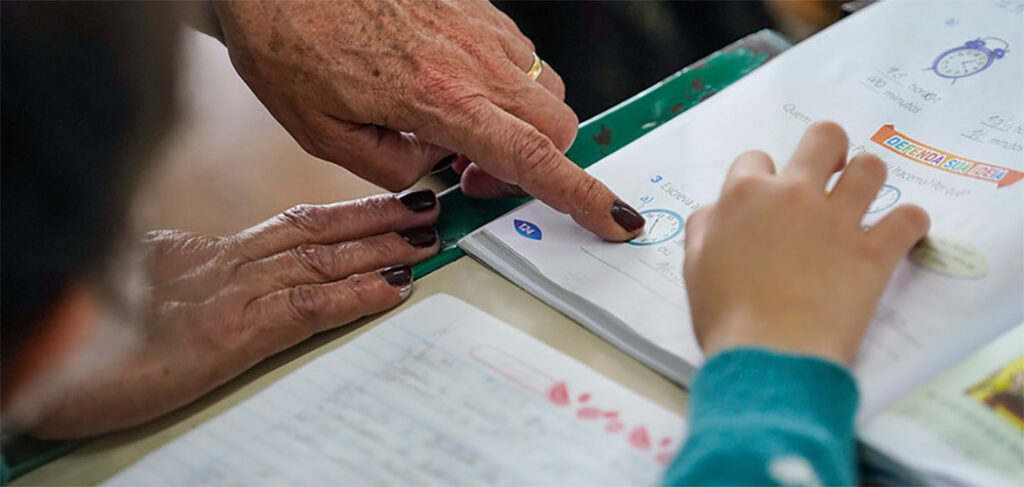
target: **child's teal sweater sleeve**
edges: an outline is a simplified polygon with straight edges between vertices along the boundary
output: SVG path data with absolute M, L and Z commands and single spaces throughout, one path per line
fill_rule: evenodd
M 826 360 L 778 353 L 757 349 L 737 349 L 724 352 L 710 359 L 698 373 L 692 384 L 690 425 L 686 444 L 667 472 L 663 482 L 667 485 L 851 485 L 855 482 L 854 425 L 858 396 L 855 380 L 845 368 Z

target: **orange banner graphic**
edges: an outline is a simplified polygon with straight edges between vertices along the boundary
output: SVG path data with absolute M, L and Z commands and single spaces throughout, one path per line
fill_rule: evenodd
M 971 160 L 956 156 L 919 142 L 895 130 L 893 125 L 884 125 L 871 137 L 872 141 L 908 159 L 918 163 L 951 173 L 997 183 L 997 188 L 1008 186 L 1024 178 L 1024 172 Z

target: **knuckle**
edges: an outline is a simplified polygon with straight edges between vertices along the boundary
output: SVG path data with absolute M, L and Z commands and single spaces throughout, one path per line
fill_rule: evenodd
M 531 52 L 536 52 L 537 49 L 533 41 L 523 33 L 514 20 L 513 20 L 507 15 L 501 12 L 500 19 L 505 31 L 511 36 L 514 42 L 520 43 L 523 47 Z
M 430 65 L 423 65 L 417 72 L 414 78 L 413 93 L 414 96 L 432 96 L 445 91 L 451 82 L 451 78 L 445 71 Z
M 387 257 L 397 257 L 405 255 L 409 253 L 411 246 L 400 236 L 396 233 L 392 233 L 373 240 L 368 246 L 374 256 Z
M 310 235 L 319 235 L 325 233 L 330 227 L 330 222 L 326 210 L 323 206 L 306 204 L 300 204 L 290 208 L 281 214 L 279 218 L 282 222 Z
M 512 145 L 519 161 L 516 172 L 518 177 L 516 182 L 543 178 L 550 169 L 557 161 L 554 148 L 550 139 L 534 129 L 521 131 L 513 137 Z
M 374 281 L 366 274 L 358 274 L 350 277 L 345 281 L 346 285 L 339 289 L 339 299 L 352 305 L 347 314 L 354 319 L 379 310 L 387 304 L 388 294 L 380 286 L 376 286 Z
M 392 226 L 403 220 L 402 217 L 407 216 L 408 212 L 398 199 L 398 195 L 386 194 L 367 197 L 359 200 L 355 203 L 358 213 L 364 217 L 370 222 L 372 228 L 378 228 L 381 226 Z
M 151 244 L 155 245 L 167 242 L 171 242 L 177 238 L 182 232 L 175 230 L 152 230 L 144 233 L 142 237 L 142 244 Z
M 301 244 L 292 251 L 296 260 L 304 267 L 310 271 L 317 277 L 323 280 L 331 279 L 337 266 L 334 252 L 326 246 L 314 244 Z
M 412 94 L 420 99 L 437 100 L 443 103 L 453 104 L 458 102 L 469 90 L 466 82 L 452 72 L 451 67 L 444 65 L 432 65 L 428 64 L 421 67 L 418 71 Z
M 765 152 L 761 150 L 751 149 L 753 150 L 747 150 L 739 155 L 736 159 L 759 159 L 771 161 L 771 157 Z
M 750 173 L 743 173 L 735 176 L 733 186 L 738 190 L 746 192 L 754 189 L 761 184 L 761 178 L 754 174 Z
M 756 191 L 762 182 L 761 178 L 754 174 L 750 173 L 744 173 L 733 176 L 724 191 L 728 196 L 733 197 L 750 194 Z
M 578 134 L 579 121 L 577 116 L 567 105 L 563 105 L 558 112 L 558 124 L 557 122 L 555 133 L 551 134 L 551 139 L 557 147 L 563 150 L 568 150 Z
M 367 279 L 363 276 L 355 276 L 349 279 L 352 285 L 345 288 L 346 292 L 351 298 L 352 302 L 361 303 L 364 308 L 371 307 L 379 301 L 378 293 L 374 287 L 370 285 Z
M 373 239 L 374 240 L 353 242 L 345 247 L 346 260 L 350 262 L 349 268 L 365 268 L 367 264 L 376 264 L 381 261 L 381 257 L 388 257 L 398 255 L 403 251 L 397 244 L 389 239 L 383 238 Z
M 296 287 L 290 288 L 288 295 L 287 304 L 293 317 L 296 322 L 310 322 L 318 320 L 324 314 L 329 301 L 325 292 L 321 286 L 315 285 L 301 285 Z
M 487 119 L 483 112 L 487 101 L 486 96 L 476 91 L 465 88 L 460 91 L 449 95 L 446 106 L 449 113 L 447 115 L 453 118 L 462 120 L 469 125 Z
M 212 261 L 223 268 L 229 270 L 231 276 L 237 276 L 242 267 L 253 260 L 246 251 L 240 249 L 244 246 L 236 238 L 229 237 L 223 239 L 218 243 L 217 250 Z
M 587 175 L 580 180 L 575 186 L 571 200 L 576 202 L 579 207 L 584 210 L 593 207 L 593 201 L 605 192 L 605 186 L 600 181 L 593 177 Z

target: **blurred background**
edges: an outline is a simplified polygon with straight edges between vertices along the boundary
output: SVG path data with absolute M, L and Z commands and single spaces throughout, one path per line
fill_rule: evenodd
M 298 203 L 321 203 L 355 198 L 383 191 L 337 167 L 307 155 L 274 120 L 232 69 L 225 49 L 216 39 L 185 29 L 180 74 L 180 116 L 171 134 L 167 137 L 154 170 L 149 173 L 138 198 L 138 220 L 145 229 L 174 228 L 218 235 L 233 233 Z M 841 2 L 824 0 L 658 1 L 495 1 L 534 42 L 540 55 L 561 74 L 566 84 L 568 103 L 583 121 L 682 68 L 744 36 L 764 28 L 775 29 L 795 43 L 838 20 Z M 424 181 L 421 185 L 443 186 L 440 181 Z

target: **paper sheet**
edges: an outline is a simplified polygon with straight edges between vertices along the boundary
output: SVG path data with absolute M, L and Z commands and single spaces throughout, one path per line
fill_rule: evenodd
M 1024 324 L 1020 324 L 960 364 L 898 401 L 862 428 L 860 437 L 880 450 L 936 480 L 938 484 L 957 485 L 1024 485 Z
M 730 162 L 744 150 L 761 149 L 783 165 L 808 125 L 816 120 L 836 120 L 848 131 L 851 155 L 867 151 L 879 155 L 889 167 L 889 179 L 864 220 L 869 226 L 902 202 L 920 204 L 932 215 L 932 234 L 945 253 L 924 253 L 898 266 L 855 366 L 862 390 L 862 419 L 961 359 L 1024 318 L 1024 111 L 1024 1 L 980 1 L 972 2 L 886 1 L 873 5 L 786 52 L 722 92 L 594 165 L 589 171 L 648 217 L 645 235 L 628 244 L 609 244 L 584 231 L 569 218 L 535 201 L 489 224 L 482 230 L 516 252 L 552 282 L 605 309 L 652 342 L 694 365 L 703 360 L 691 330 L 682 266 L 685 219 L 698 207 L 716 200 Z
M 108 485 L 199 484 L 231 485 L 388 484 L 419 485 L 655 485 L 679 446 L 685 427 L 681 417 L 643 398 L 524 333 L 453 297 L 435 294 L 280 380 L 260 393 L 164 447 L 110 480 Z

